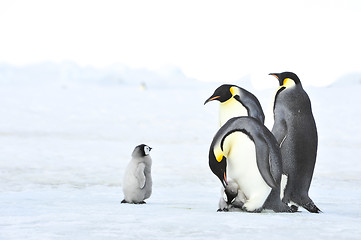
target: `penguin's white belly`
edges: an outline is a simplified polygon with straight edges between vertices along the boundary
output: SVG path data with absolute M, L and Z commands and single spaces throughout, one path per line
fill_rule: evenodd
M 241 190 L 247 198 L 247 200 L 244 206 L 248 211 L 253 211 L 262 207 L 271 190 L 261 175 L 257 165 L 256 154 L 254 142 L 245 134 L 240 132 L 235 132 L 227 137 L 224 143 L 224 150 L 227 161 L 227 176 L 237 182 Z
M 246 108 L 239 102 L 233 98 L 232 98 L 227 101 L 223 103 L 220 104 L 219 113 L 220 126 L 222 126 L 230 119 L 234 117 L 244 116 L 248 116 L 248 112 Z

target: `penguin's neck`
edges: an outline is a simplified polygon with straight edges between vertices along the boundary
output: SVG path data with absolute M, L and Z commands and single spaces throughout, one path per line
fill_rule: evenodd
M 234 117 L 244 116 L 248 116 L 248 112 L 246 108 L 238 101 L 234 98 L 233 97 L 228 100 L 222 103 L 220 103 L 219 114 L 220 127 L 224 125 L 228 120 Z
M 292 80 L 286 80 L 284 84 L 279 87 L 275 93 L 273 100 L 273 109 L 275 109 L 275 106 L 277 98 L 278 95 L 280 90 L 282 91 L 280 92 L 287 92 L 295 88 L 296 86 L 295 82 Z

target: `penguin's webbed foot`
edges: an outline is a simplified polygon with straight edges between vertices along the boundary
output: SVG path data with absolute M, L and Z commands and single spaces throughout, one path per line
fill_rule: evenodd
M 302 205 L 302 207 L 303 207 L 307 210 L 312 213 L 322 213 L 322 212 L 313 202 L 309 202 Z
M 128 203 L 124 198 L 121 202 L 121 204 L 126 203 Z
M 298 206 L 294 205 L 291 205 L 290 207 L 290 211 L 288 212 L 293 212 L 291 213 L 296 212 L 298 211 Z
M 216 211 L 219 212 L 227 212 L 230 210 L 227 208 L 220 209 L 222 208 L 220 208 Z
M 137 204 L 146 204 L 146 202 L 145 201 L 141 201 L 141 202 L 134 203 Z

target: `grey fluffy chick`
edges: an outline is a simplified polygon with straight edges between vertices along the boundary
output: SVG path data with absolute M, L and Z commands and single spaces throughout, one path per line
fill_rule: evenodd
M 144 144 L 136 146 L 132 154 L 132 158 L 127 167 L 124 176 L 123 182 L 123 186 L 124 200 L 120 203 L 125 203 L 144 204 L 145 202 L 144 200 L 150 198 L 152 191 L 152 185 L 151 170 L 152 160 L 149 154 L 152 148 Z
M 241 209 L 243 205 L 246 200 L 246 198 L 243 193 L 239 188 L 238 184 L 234 181 L 230 180 L 225 189 L 222 185 L 221 193 L 222 195 L 219 201 L 219 209 L 216 211 L 236 211 L 236 210 L 240 211 L 243 209 Z

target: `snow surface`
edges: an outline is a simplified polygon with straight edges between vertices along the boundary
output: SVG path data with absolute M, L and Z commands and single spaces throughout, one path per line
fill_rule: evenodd
M 272 213 L 216 212 L 220 195 L 220 182 L 211 172 L 208 166 L 208 148 L 218 127 L 218 104 L 213 102 L 203 106 L 204 102 L 221 83 L 190 82 L 178 84 L 176 80 L 167 85 L 149 83 L 144 79 L 147 84 L 146 90 L 142 90 L 138 83 L 102 84 L 70 83 L 46 84 L 42 81 L 33 85 L 2 82 L 0 88 L 0 239 L 223 239 L 360 239 L 361 235 L 361 155 L 360 120 L 361 84 L 357 82 L 344 82 L 321 88 L 305 87 L 311 99 L 319 135 L 319 151 L 310 195 L 323 214 L 312 214 L 303 209 L 296 213 Z M 134 147 L 143 142 L 153 147 L 152 154 L 153 194 L 145 205 L 119 204 L 123 197 L 121 187 L 123 173 Z M 268 109 L 277 85 L 275 80 L 275 89 L 258 90 L 250 89 L 260 100 L 269 120 L 270 115 Z

